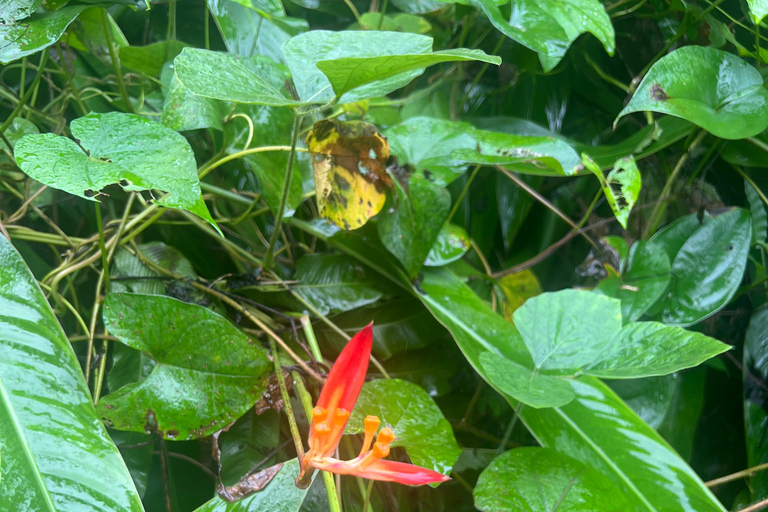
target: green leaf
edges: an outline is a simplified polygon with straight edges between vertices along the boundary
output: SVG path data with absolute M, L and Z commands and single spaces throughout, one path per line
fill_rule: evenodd
M 448 475 L 461 452 L 456 442 L 450 425 L 437 405 L 422 388 L 410 382 L 397 379 L 379 379 L 365 383 L 347 425 L 346 433 L 354 434 L 363 432 L 364 418 L 368 415 L 374 415 L 382 419 L 382 425 L 391 427 L 397 437 L 392 446 L 403 446 L 414 464 Z
M 331 83 L 318 66 L 319 62 L 350 58 L 365 59 L 387 56 L 412 55 L 429 55 L 432 51 L 433 38 L 421 35 L 396 32 L 372 31 L 356 31 L 334 32 L 322 30 L 314 30 L 294 37 L 284 44 L 282 48 L 287 64 L 291 71 L 298 95 L 303 101 L 313 103 L 325 103 L 335 98 Z M 339 102 L 344 103 L 385 95 L 406 85 L 416 77 L 423 73 L 423 69 L 413 69 L 391 75 L 386 79 L 360 86 L 354 91 L 349 92 L 340 97 Z
M 410 298 L 404 298 L 386 302 L 379 306 L 362 308 L 332 317 L 334 324 L 351 337 L 372 321 L 374 322 L 374 334 L 373 353 L 378 358 L 386 360 L 398 354 L 408 354 L 415 350 L 446 340 L 446 333 L 427 311 L 416 301 Z M 315 327 L 318 340 L 322 343 L 330 345 L 335 351 L 340 352 L 346 344 L 349 338 L 344 338 L 333 329 L 319 322 Z
M 284 63 L 284 58 L 280 47 L 292 37 L 306 31 L 308 27 L 307 20 L 285 17 L 285 11 L 280 3 L 278 9 L 272 9 L 273 2 L 266 0 L 244 0 L 240 1 L 222 0 L 207 0 L 207 5 L 218 27 L 227 48 L 230 53 L 244 57 L 250 57 L 256 55 L 262 55 L 276 62 Z
M 639 322 L 626 325 L 607 342 L 599 355 L 582 370 L 584 374 L 610 379 L 647 377 L 664 375 L 695 366 L 712 357 L 729 350 L 730 346 L 697 332 L 692 332 L 676 326 L 668 326 L 655 322 Z
M 765 204 L 757 191 L 748 181 L 744 180 L 745 194 L 747 198 L 752 222 L 752 244 L 761 243 L 765 242 L 768 235 L 768 214 L 765 208 Z
M 524 504 L 524 510 L 532 512 L 573 512 L 591 510 L 606 512 L 622 512 L 627 510 L 627 503 L 620 490 L 604 475 L 580 461 L 551 449 L 535 447 L 526 447 L 511 450 L 499 456 L 481 473 L 474 491 L 475 507 L 484 512 L 511 512 L 523 510 L 520 505 Z
M 700 226 L 695 215 L 687 216 L 684 222 L 673 224 L 656 234 L 650 241 L 664 245 L 672 256 L 670 292 L 658 302 L 658 317 L 666 324 L 690 325 L 705 319 L 725 306 L 735 294 L 743 277 L 752 233 L 750 213 L 743 209 L 734 209 L 713 217 L 705 215 Z M 691 226 L 693 231 L 688 235 Z M 673 234 L 680 231 L 679 235 Z
M 475 7 L 486 15 L 491 23 L 499 32 L 538 53 L 545 71 L 549 71 L 563 58 L 571 41 L 565 30 L 551 14 L 540 3 L 525 0 L 520 4 L 515 4 L 512 15 L 509 19 L 505 18 L 493 0 L 468 0 L 469 4 Z
M 160 77 L 164 63 L 168 60 L 172 61 L 187 45 L 179 41 L 173 40 L 168 40 L 155 43 L 145 46 L 124 46 L 119 48 L 119 57 L 121 65 L 126 68 L 136 71 L 148 76 L 156 77 Z
M 616 161 L 612 170 L 604 177 L 601 170 L 590 157 L 582 152 L 582 160 L 586 168 L 597 176 L 604 194 L 616 218 L 624 229 L 626 229 L 629 215 L 640 194 L 641 186 L 641 175 L 634 160 L 631 156 L 622 158 Z
M 93 113 L 72 121 L 70 126 L 73 137 L 79 140 L 79 145 L 70 139 L 50 133 L 24 136 L 16 145 L 15 157 L 20 168 L 31 177 L 49 186 L 83 198 L 96 201 L 95 197 L 101 189 L 111 184 L 120 183 L 123 188 L 131 191 L 155 189 L 170 192 L 169 196 L 159 199 L 159 203 L 167 207 L 187 210 L 214 224 L 201 195 L 194 156 L 188 141 L 176 132 L 160 124 L 135 115 L 112 112 L 105 114 Z
M 391 0 L 391 3 L 401 11 L 412 14 L 425 14 L 439 10 L 445 6 L 444 3 L 434 0 Z
M 536 369 L 572 374 L 574 370 L 590 363 L 600 354 L 604 343 L 621 329 L 621 313 L 619 301 L 586 291 L 567 289 L 552 293 L 544 293 L 530 299 L 513 314 L 514 322 L 533 358 Z
M 471 289 L 452 273 L 444 268 L 423 268 L 424 276 L 420 284 L 423 293 L 417 292 L 418 297 L 441 324 L 449 330 L 464 355 L 475 370 L 483 376 L 484 371 L 480 361 L 480 354 L 484 352 L 492 352 L 525 367 L 533 367 L 531 357 L 516 327 L 494 312 Z
M 444 188 L 418 176 L 414 176 L 410 179 L 408 192 L 404 191 L 399 184 L 395 183 L 399 201 L 393 212 L 386 211 L 379 216 L 378 231 L 382 244 L 401 262 L 410 276 L 414 277 L 422 267 L 448 215 L 451 205 L 450 193 Z
M 156 432 L 168 439 L 182 440 L 205 436 L 224 427 L 239 417 L 258 400 L 266 388 L 265 377 L 270 371 L 271 365 L 264 351 L 225 319 L 206 308 L 181 302 L 169 297 L 125 294 L 110 294 L 105 301 L 103 318 L 111 334 L 130 347 L 144 352 L 156 362 L 148 377 L 139 383 L 127 385 L 105 397 L 98 403 L 99 414 L 116 429 L 123 430 Z
M 32 274 L 12 245 L 4 236 L 0 236 L 0 450 L 2 457 L 0 464 L 0 501 L 7 510 L 31 510 L 49 512 L 74 512 L 88 508 L 93 510 L 123 512 L 127 511 L 142 512 L 143 507 L 124 462 L 95 412 L 91 397 L 75 353 Z
M 768 13 L 768 2 L 765 0 L 747 0 L 747 2 L 754 24 L 758 26 Z
M 165 98 L 162 109 L 161 120 L 162 124 L 176 131 L 186 131 L 207 128 L 223 129 L 223 121 L 231 109 L 231 104 L 226 102 L 196 95 L 189 91 L 179 79 L 172 65 L 165 65 L 161 74 L 161 81 Z
M 252 409 L 226 430 L 220 434 L 218 439 L 220 454 L 222 483 L 226 486 L 233 485 L 257 466 L 263 469 L 275 463 L 273 452 L 279 443 L 280 425 L 280 413 L 270 409 L 258 415 Z
M 193 48 L 185 48 L 174 60 L 174 65 L 178 78 L 186 88 L 194 94 L 208 98 L 234 102 L 278 106 L 290 106 L 303 104 L 289 97 L 285 87 L 288 75 L 284 67 L 265 57 L 260 56 L 250 57 L 243 57 Z
M 388 80 L 408 72 L 415 72 L 424 73 L 424 68 L 444 62 L 455 62 L 478 61 L 497 65 L 501 65 L 501 58 L 487 55 L 481 50 L 456 49 L 446 50 L 425 54 L 407 54 L 385 55 L 374 57 L 346 57 L 320 61 L 316 63 L 317 68 L 325 74 L 332 87 L 336 97 L 341 98 L 344 94 L 366 85 Z M 372 96 L 384 95 L 392 91 L 380 92 L 376 91 L 368 93 Z
M 625 323 L 635 321 L 650 308 L 653 304 L 657 302 L 667 288 L 671 278 L 670 271 L 670 259 L 661 247 L 657 244 L 639 240 L 632 245 L 627 259 L 626 268 L 621 269 L 620 274 L 616 274 L 609 270 L 609 276 L 598 283 L 594 290 L 620 300 L 622 318 Z
M 480 130 L 467 123 L 424 117 L 414 117 L 384 131 L 392 152 L 402 162 L 410 164 L 419 173 L 441 185 L 447 185 L 466 172 L 470 163 L 489 165 L 503 165 L 516 172 L 554 176 L 571 175 L 576 173 L 581 164 L 578 154 L 564 141 L 550 137 L 516 135 Z
M 560 408 L 538 409 L 523 407 L 519 416 L 542 446 L 575 458 L 606 476 L 616 484 L 625 496 L 630 505 L 625 510 L 640 512 L 668 510 L 678 510 L 682 512 L 725 512 L 724 508 L 694 472 L 653 429 L 646 424 L 607 387 L 596 379 L 587 377 L 570 382 L 578 398 Z
M 490 352 L 482 352 L 479 359 L 486 377 L 492 384 L 506 394 L 533 408 L 558 407 L 566 404 L 575 398 L 573 391 L 568 381 L 551 376 L 543 375 L 536 370 L 533 371 L 529 369 Z
M 91 6 L 85 5 L 66 7 L 59 10 L 32 15 L 22 23 L 14 24 L 0 24 L 0 63 L 5 64 L 26 56 L 31 55 L 52 45 L 58 41 L 72 21 L 82 12 Z
M 279 471 L 264 489 L 233 503 L 229 503 L 219 497 L 215 497 L 195 510 L 195 512 L 249 512 L 267 510 L 271 512 L 299 512 L 308 494 L 308 489 L 300 489 L 294 483 L 299 474 L 299 466 L 298 459 L 294 458 L 284 463 Z
M 625 493 L 632 511 L 667 510 L 671 504 L 686 512 L 725 511 L 690 467 L 649 427 L 644 423 L 602 383 L 590 376 L 570 382 L 577 398 L 564 407 L 540 409 L 522 407 L 519 415 L 535 438 L 543 445 L 575 458 L 603 473 Z M 447 327 L 472 366 L 485 378 L 478 354 L 486 351 L 495 352 L 511 360 L 520 355 L 521 340 L 514 326 L 497 315 L 457 278 L 444 269 L 425 269 L 421 285 L 426 295 L 417 295 L 441 323 Z M 511 396 L 501 393 L 512 405 L 517 403 Z M 648 478 L 649 475 L 663 475 L 663 478 Z M 524 360 L 515 362 L 528 366 Z
M 356 23 L 349 27 L 350 30 L 376 30 L 400 32 L 404 32 L 418 34 L 428 34 L 432 29 L 432 25 L 425 18 L 404 12 L 399 13 L 392 15 L 388 14 L 384 15 L 382 20 L 382 14 L 378 12 L 368 12 L 360 16 L 361 25 Z
M 424 263 L 427 266 L 441 266 L 446 265 L 462 258 L 467 252 L 471 245 L 468 234 L 462 227 L 446 222 L 441 228 L 430 250 Z
M 299 284 L 291 286 L 295 291 L 314 306 L 321 314 L 326 315 L 330 312 L 340 312 L 347 311 L 373 303 L 380 299 L 383 294 L 375 286 L 375 282 L 366 275 L 366 269 L 355 260 L 345 255 L 309 254 L 302 257 L 297 263 L 294 278 Z
M 20 20 L 29 16 L 42 4 L 42 0 L 6 0 L 0 7 L 0 21 L 3 21 L 10 25 L 14 24 L 16 20 Z
M 745 336 L 744 345 L 744 420 L 747 460 L 750 467 L 768 462 L 768 438 L 765 434 L 765 426 L 768 421 L 768 414 L 763 405 L 768 394 L 762 385 L 768 375 L 768 317 L 768 309 L 763 307 L 752 314 Z M 750 486 L 754 491 L 754 499 L 764 499 L 768 493 L 768 475 L 764 472 L 758 472 L 750 477 Z
M 627 106 L 621 111 L 617 119 L 629 113 L 641 111 L 652 111 L 680 117 L 692 122 L 716 136 L 727 139 L 740 139 L 756 135 L 768 127 L 768 92 L 763 87 L 763 80 L 760 72 L 735 55 L 708 47 L 686 46 L 668 54 L 654 64 L 641 82 Z

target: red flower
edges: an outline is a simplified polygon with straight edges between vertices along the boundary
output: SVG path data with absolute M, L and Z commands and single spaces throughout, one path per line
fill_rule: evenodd
M 431 470 L 413 465 L 384 459 L 390 452 L 389 444 L 396 438 L 394 432 L 386 427 L 377 432 L 381 420 L 374 416 L 366 416 L 364 423 L 365 438 L 359 455 L 352 460 L 342 461 L 332 457 L 342 437 L 345 427 L 363 386 L 371 352 L 373 336 L 371 323 L 353 337 L 340 354 L 327 377 L 316 406 L 313 410 L 309 436 L 309 449 L 301 462 L 301 472 L 296 484 L 301 486 L 307 471 L 313 468 L 340 474 L 357 476 L 375 480 L 392 481 L 410 485 L 419 485 L 450 480 L 447 476 Z M 375 436 L 377 441 L 371 446 Z

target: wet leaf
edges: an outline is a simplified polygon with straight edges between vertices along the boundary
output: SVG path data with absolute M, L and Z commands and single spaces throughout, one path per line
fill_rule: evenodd
M 156 77 L 160 77 L 165 62 L 173 60 L 187 45 L 179 41 L 171 40 L 154 43 L 146 46 L 123 46 L 119 48 L 119 57 L 121 65 L 126 68 L 136 71 L 148 76 Z
M 626 229 L 629 215 L 639 196 L 641 188 L 641 175 L 634 160 L 631 156 L 622 158 L 616 161 L 612 170 L 605 177 L 595 162 L 587 154 L 582 154 L 582 159 L 586 168 L 597 176 L 604 194 L 617 220 Z
M 574 512 L 586 510 L 598 510 L 604 512 L 622 512 L 627 510 L 627 503 L 621 491 L 604 475 L 580 461 L 551 449 L 534 447 L 526 447 L 509 451 L 495 458 L 481 474 L 474 490 L 475 506 L 483 512 L 511 512 L 521 510 L 521 505 L 529 512 L 548 512 L 554 510 L 562 512 Z
M 531 270 L 523 270 L 523 271 L 508 275 L 499 280 L 498 285 L 502 290 L 506 299 L 503 308 L 504 316 L 508 321 L 512 321 L 513 313 L 525 303 L 528 299 L 536 296 L 542 293 L 541 285 L 535 275 Z
M 208 98 L 234 102 L 275 106 L 294 106 L 302 103 L 289 97 L 285 87 L 289 75 L 284 67 L 263 56 L 244 57 L 193 48 L 185 48 L 174 60 L 174 65 L 178 78 L 185 87 L 194 94 Z
M 384 213 L 378 221 L 378 232 L 382 243 L 403 265 L 410 276 L 414 277 L 422 267 L 448 215 L 451 205 L 450 193 L 444 188 L 418 176 L 410 178 L 407 194 L 397 182 L 395 185 L 399 200 L 393 211 Z
M 538 369 L 532 370 L 490 352 L 482 352 L 479 359 L 487 379 L 496 387 L 506 394 L 533 408 L 558 407 L 569 403 L 575 396 L 568 381 L 555 377 L 541 374 Z
M 290 38 L 306 31 L 308 27 L 307 20 L 286 17 L 284 9 L 280 3 L 274 9 L 275 3 L 268 0 L 244 0 L 240 1 L 224 0 L 207 0 L 208 7 L 217 25 L 229 52 L 244 57 L 263 55 L 278 63 L 284 63 L 281 47 Z
M 671 279 L 668 292 L 654 308 L 654 314 L 666 324 L 690 325 L 700 321 L 715 313 L 727 304 L 736 292 L 743 276 L 752 234 L 750 215 L 745 209 L 734 209 L 713 217 L 705 213 L 700 226 L 696 215 L 687 216 L 657 233 L 650 241 L 660 244 L 671 257 Z
M 627 105 L 619 114 L 619 118 L 632 112 L 651 111 L 672 115 L 692 122 L 716 136 L 726 139 L 740 139 L 760 134 L 768 125 L 768 92 L 763 87 L 763 80 L 759 71 L 735 55 L 709 47 L 685 46 L 668 54 L 656 62 L 645 76 Z
M 13 24 L 0 24 L 0 63 L 5 64 L 40 51 L 56 43 L 70 24 L 82 12 L 91 7 L 87 5 L 65 7 L 59 10 L 32 15 L 21 23 Z
M 73 136 L 79 140 L 79 144 L 70 139 L 50 133 L 27 135 L 16 144 L 15 157 L 18 164 L 29 176 L 49 186 L 95 202 L 99 191 L 109 185 L 119 183 L 126 191 L 155 190 L 169 191 L 170 195 L 157 201 L 165 207 L 187 210 L 213 223 L 201 194 L 194 155 L 190 146 L 184 137 L 160 124 L 135 115 L 112 112 L 105 114 L 90 114 L 72 121 L 70 126 Z
M 171 63 L 164 66 L 161 76 L 165 98 L 162 109 L 161 120 L 162 124 L 176 131 L 187 131 L 202 128 L 209 128 L 223 129 L 223 119 L 229 114 L 231 108 L 230 103 L 196 95 L 187 89 L 180 81 Z
M 471 246 L 468 234 L 462 227 L 446 222 L 441 228 L 430 250 L 424 263 L 427 266 L 442 266 L 461 259 Z
M 0 7 L 0 21 L 3 21 L 10 25 L 14 24 L 15 21 L 20 20 L 29 16 L 41 5 L 42 0 L 7 0 Z
M 596 291 L 620 300 L 621 304 L 622 319 L 626 323 L 639 319 L 653 304 L 657 302 L 667 288 L 671 278 L 669 257 L 658 244 L 650 243 L 640 239 L 632 245 L 625 263 L 618 274 L 609 269 L 609 276 L 601 280 L 595 288 Z
M 144 509 L 124 462 L 93 407 L 91 396 L 72 348 L 35 279 L 15 249 L 4 236 L 0 236 L 0 398 L 0 480 L 0 503 L 9 510 L 30 510 L 50 512 L 70 512 L 87 507 L 104 511 L 125 512 L 139 512 Z
M 446 185 L 465 173 L 471 163 L 486 165 L 502 165 L 516 172 L 554 176 L 574 174 L 581 163 L 575 151 L 564 141 L 550 137 L 514 135 L 475 129 L 471 124 L 417 116 L 384 131 L 388 139 L 392 154 L 398 157 L 399 161 L 413 166 L 416 172 L 441 185 Z
M 366 276 L 366 270 L 356 260 L 344 255 L 308 254 L 297 261 L 294 279 L 300 283 L 292 286 L 303 298 L 315 306 L 321 314 L 326 315 L 330 312 L 336 313 L 351 310 L 375 302 L 382 297 L 383 293 L 375 287 L 375 282 Z
M 385 55 L 366 57 L 345 57 L 319 61 L 315 66 L 326 75 L 337 97 L 341 98 L 345 94 L 365 86 L 387 81 L 409 72 L 423 73 L 425 68 L 434 65 L 445 62 L 457 62 L 478 61 L 498 65 L 502 62 L 500 57 L 487 55 L 481 50 L 456 49 L 427 53 Z M 388 92 L 370 91 L 368 97 L 384 95 Z
M 745 193 L 747 197 L 749 209 L 752 221 L 752 244 L 761 243 L 765 242 L 768 235 L 768 213 L 766 213 L 765 204 L 755 188 L 746 180 L 744 182 Z
M 747 5 L 748 3 L 750 13 L 755 24 L 758 25 L 765 17 L 768 13 L 768 3 L 764 0 L 747 0 Z
M 450 425 L 433 399 L 421 388 L 413 383 L 397 379 L 378 379 L 364 384 L 361 394 L 348 422 L 346 433 L 351 434 L 363 432 L 364 418 L 368 415 L 378 416 L 382 421 L 382 426 L 390 426 L 397 437 L 392 446 L 401 446 L 405 448 L 412 462 L 416 465 L 437 471 L 443 474 L 449 474 L 461 451 L 456 442 Z
M 768 313 L 768 309 L 762 308 L 752 314 L 745 336 L 744 347 L 744 422 L 746 442 L 747 462 L 751 468 L 768 461 L 768 439 L 765 434 L 765 426 L 768 421 L 768 412 L 765 407 L 768 402 L 768 393 L 765 388 L 765 383 L 768 379 Z M 768 474 L 759 471 L 750 477 L 750 486 L 753 490 L 755 500 L 760 500 L 768 496 Z
M 536 409 L 524 407 L 520 412 L 521 418 L 542 446 L 575 458 L 608 477 L 624 493 L 629 505 L 625 510 L 641 512 L 672 509 L 687 512 L 726 511 L 694 472 L 653 429 L 646 424 L 606 386 L 595 378 L 582 378 L 571 383 L 577 399 L 560 408 Z
M 184 303 L 168 297 L 130 294 L 110 294 L 105 301 L 103 316 L 108 330 L 123 343 L 148 355 L 156 362 L 151 372 L 143 381 L 125 386 L 101 399 L 97 411 L 116 429 L 143 432 L 156 432 L 168 439 L 182 440 L 205 436 L 224 427 L 238 418 L 259 399 L 265 389 L 271 365 L 264 351 L 224 318 L 203 307 Z
M 284 44 L 282 48 L 287 64 L 291 71 L 298 96 L 305 102 L 316 103 L 324 103 L 333 99 L 335 95 L 330 81 L 317 65 L 320 61 L 329 61 L 348 58 L 372 58 L 384 56 L 411 55 L 426 55 L 432 52 L 433 38 L 421 35 L 395 32 L 361 31 L 336 32 L 321 30 L 314 30 L 294 37 Z M 423 68 L 406 71 L 360 87 L 341 96 L 338 102 L 343 103 L 381 96 L 405 86 L 416 77 L 423 73 Z

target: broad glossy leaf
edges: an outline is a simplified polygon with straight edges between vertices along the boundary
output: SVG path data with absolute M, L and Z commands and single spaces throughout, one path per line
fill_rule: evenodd
M 467 123 L 424 117 L 414 117 L 384 131 L 392 153 L 402 162 L 412 165 L 416 171 L 439 184 L 446 185 L 465 173 L 471 163 L 487 165 L 503 165 L 517 172 L 555 176 L 574 174 L 581 163 L 577 153 L 564 141 L 550 137 L 516 135 L 479 130 Z
M 56 43 L 73 20 L 82 12 L 91 7 L 87 5 L 65 7 L 59 10 L 32 15 L 21 23 L 13 24 L 0 24 L 0 63 L 5 64 L 23 57 L 31 55 Z
M 675 510 L 686 512 L 726 511 L 694 472 L 653 429 L 646 424 L 606 386 L 593 377 L 570 381 L 577 398 L 561 408 L 537 409 L 522 407 L 520 417 L 541 445 L 575 458 L 611 479 L 624 494 L 629 504 L 625 510 L 641 512 Z
M 110 294 L 105 301 L 103 316 L 104 322 L 111 334 L 130 347 L 144 352 L 156 362 L 148 377 L 139 383 L 127 385 L 103 398 L 99 404 L 99 414 L 117 430 L 158 432 L 166 438 L 184 440 L 207 435 L 224 427 L 239 417 L 260 398 L 266 387 L 265 381 L 271 366 L 263 350 L 225 319 L 207 308 L 178 301 L 169 297 L 126 294 Z
M 173 40 L 168 40 L 155 43 L 145 46 L 123 46 L 119 48 L 119 57 L 121 65 L 126 68 L 133 70 L 152 77 L 160 77 L 165 62 L 173 60 L 187 45 L 179 41 Z
M 566 31 L 550 13 L 539 3 L 526 0 L 520 3 L 514 3 L 510 19 L 502 15 L 494 0 L 468 0 L 468 3 L 484 13 L 492 24 L 499 32 L 538 53 L 545 71 L 551 70 L 564 56 L 571 41 Z
M 142 512 L 143 508 L 129 473 L 118 451 L 98 417 L 76 356 L 34 277 L 9 241 L 0 235 L 0 451 L 2 455 L 0 462 L 0 502 L 5 510 L 31 510 L 45 512 L 74 512 L 84 510 L 124 512 Z
M 174 65 L 178 78 L 187 89 L 199 96 L 233 102 L 269 105 L 274 106 L 294 106 L 302 103 L 289 97 L 285 89 L 288 75 L 284 67 L 265 57 L 260 56 L 250 57 L 238 57 L 234 55 L 193 48 L 185 48 L 174 60 Z
M 320 69 L 318 65 L 321 61 L 334 61 L 340 59 L 372 59 L 377 57 L 405 55 L 428 55 L 432 53 L 432 38 L 422 35 L 397 32 L 371 31 L 354 31 L 334 32 L 322 30 L 314 30 L 295 37 L 284 44 L 282 48 L 287 64 L 291 71 L 298 95 L 304 101 L 314 103 L 323 103 L 334 99 L 334 90 L 328 78 Z M 341 96 L 338 102 L 345 103 L 385 95 L 406 85 L 416 77 L 423 73 L 423 69 L 412 69 L 360 87 Z
M 455 377 L 459 369 L 460 362 L 463 362 L 463 357 L 455 350 L 442 352 L 444 345 L 441 345 L 441 357 L 435 357 L 434 347 L 428 347 L 421 349 L 410 349 L 386 360 L 385 365 L 389 377 L 408 381 L 420 386 L 432 397 L 439 397 L 447 394 L 452 390 L 451 382 Z M 441 326 L 435 325 L 436 329 L 445 333 L 442 337 L 445 342 L 450 343 L 449 337 Z M 385 377 L 377 372 L 375 368 L 369 368 L 369 375 L 374 375 L 381 379 Z M 436 323 L 429 313 L 425 311 L 423 307 L 418 308 L 426 314 L 430 324 Z
M 718 137 L 729 139 L 740 139 L 760 134 L 768 125 L 768 92 L 763 87 L 763 80 L 759 71 L 735 55 L 709 47 L 685 46 L 664 56 L 653 65 L 641 82 L 627 106 L 620 112 L 619 117 L 637 111 L 653 111 L 683 118 L 696 124 Z
M 586 168 L 596 175 L 606 198 L 616 218 L 625 230 L 629 215 L 640 194 L 642 177 L 632 156 L 622 158 L 616 161 L 612 170 L 605 177 L 595 162 L 587 154 L 582 154 L 582 159 Z
M 668 375 L 644 378 L 620 380 L 613 380 L 608 383 L 612 390 L 644 421 L 657 431 L 670 409 L 671 404 L 675 397 L 677 389 L 681 380 L 681 374 L 676 373 Z
M 768 154 L 754 144 L 746 140 L 729 141 L 723 147 L 720 155 L 722 159 L 729 163 L 744 167 L 768 167 Z M 765 142 L 763 134 L 760 134 L 753 139 Z
M 606 341 L 621 329 L 621 313 L 619 301 L 586 291 L 567 289 L 552 293 L 544 293 L 530 299 L 513 314 L 514 323 L 533 357 L 536 369 L 567 372 L 591 363 L 600 353 Z
M 436 11 L 446 6 L 445 3 L 434 0 L 391 0 L 391 3 L 401 11 L 413 14 L 424 14 Z
M 451 206 L 451 195 L 446 189 L 419 176 L 414 176 L 410 179 L 407 193 L 396 183 L 399 200 L 393 212 L 386 211 L 379 216 L 378 231 L 382 244 L 401 262 L 410 276 L 415 276 L 421 268 L 429 253 L 449 213 Z
M 583 369 L 584 374 L 605 378 L 633 378 L 666 375 L 676 371 L 695 366 L 706 360 L 730 349 L 730 346 L 697 332 L 688 331 L 680 327 L 666 325 L 656 322 L 639 322 L 626 325 L 607 342 L 598 356 Z
M 135 115 L 113 112 L 105 114 L 93 113 L 72 121 L 70 126 L 73 137 L 79 140 L 79 145 L 70 139 L 50 133 L 24 136 L 16 145 L 15 157 L 20 167 L 31 177 L 49 186 L 92 201 L 100 190 L 110 184 L 120 183 L 123 188 L 130 191 L 155 189 L 170 192 L 168 196 L 157 201 L 165 207 L 187 210 L 213 223 L 201 194 L 194 155 L 188 142 L 182 135 L 160 124 Z
M 587 510 L 606 512 L 623 512 L 627 510 L 627 503 L 620 490 L 604 475 L 580 461 L 551 449 L 532 447 L 525 447 L 508 451 L 499 456 L 481 473 L 474 491 L 475 507 L 484 512 L 514 512 L 522 510 L 529 512 L 579 512 Z
M 385 55 L 373 57 L 345 57 L 320 61 L 316 63 L 317 68 L 326 75 L 337 97 L 341 98 L 344 94 L 366 85 L 389 80 L 405 73 L 414 72 L 422 73 L 426 67 L 445 62 L 457 62 L 476 61 L 499 65 L 502 58 L 487 55 L 481 50 L 456 49 L 428 53 Z M 389 92 L 370 91 L 369 96 L 380 96 Z
M 223 121 L 231 109 L 231 104 L 226 102 L 197 95 L 188 90 L 179 79 L 171 62 L 165 66 L 161 75 L 161 81 L 165 98 L 162 109 L 161 120 L 162 124 L 176 131 L 185 131 L 203 128 L 210 128 L 223 129 Z
M 115 254 L 112 266 L 110 270 L 111 284 L 111 291 L 157 295 L 161 295 L 166 293 L 167 288 L 178 283 L 166 282 L 157 279 L 160 274 L 141 261 L 137 256 L 120 247 Z M 188 259 L 177 249 L 162 242 L 152 242 L 138 245 L 137 247 L 142 256 L 157 265 L 187 279 L 198 279 L 198 276 Z M 191 295 L 196 292 L 191 290 Z
M 429 252 L 424 265 L 429 266 L 443 266 L 460 259 L 464 256 L 470 247 L 471 243 L 468 235 L 462 227 L 446 222 L 441 228 Z
M 541 374 L 538 370 L 532 370 L 490 352 L 482 352 L 479 359 L 486 377 L 492 384 L 503 392 L 528 406 L 536 408 L 557 407 L 564 405 L 573 400 L 575 396 L 571 387 L 567 380 Z
M 666 510 L 673 503 L 685 512 L 725 511 L 692 470 L 650 427 L 644 423 L 604 385 L 594 378 L 585 377 L 571 383 L 577 398 L 564 407 L 543 409 L 523 407 L 519 415 L 534 436 L 541 444 L 573 457 L 605 474 L 626 494 L 632 511 Z M 457 278 L 444 269 L 425 269 L 421 285 L 427 295 L 418 295 L 436 318 L 448 328 L 467 359 L 480 374 L 484 375 L 478 355 L 486 350 L 500 353 L 510 360 L 522 344 L 515 328 L 497 315 Z M 501 393 L 512 405 L 517 403 L 511 396 Z
M 286 17 L 282 5 L 277 9 L 273 8 L 274 3 L 267 0 L 244 0 L 240 1 L 224 0 L 207 0 L 207 5 L 218 27 L 227 48 L 230 53 L 244 57 L 259 55 L 265 56 L 276 62 L 284 63 L 281 46 L 292 37 L 307 30 L 307 20 Z
M 115 49 L 119 52 L 119 48 L 130 45 L 120 28 L 109 12 L 104 7 L 84 10 L 68 28 L 66 34 L 66 42 L 71 48 L 87 52 L 98 59 L 103 63 L 111 63 L 109 46 L 106 35 L 107 29 Z M 103 19 L 106 14 L 106 23 Z
M 414 464 L 448 475 L 461 452 L 456 442 L 450 425 L 437 405 L 425 390 L 413 383 L 398 379 L 378 379 L 364 384 L 362 391 L 348 422 L 346 433 L 359 433 L 363 431 L 364 418 L 368 415 L 378 416 L 382 421 L 382 425 L 391 427 L 397 437 L 392 446 L 403 446 Z
M 659 301 L 658 308 L 662 311 L 657 315 L 666 324 L 688 325 L 693 324 L 717 312 L 731 300 L 742 280 L 752 235 L 750 213 L 743 209 L 734 209 L 713 217 L 705 214 L 699 227 L 695 214 L 659 233 L 650 240 L 664 245 L 669 243 L 668 253 L 674 253 L 670 272 L 672 276 L 668 294 Z M 689 236 L 685 237 L 691 227 L 696 228 Z M 684 239 L 678 251 L 673 250 Z M 674 235 L 678 230 L 681 235 Z
M 382 292 L 376 288 L 375 281 L 366 276 L 366 269 L 355 260 L 345 255 L 309 254 L 302 257 L 297 263 L 294 278 L 299 283 L 291 287 L 315 307 L 321 314 L 326 315 L 330 312 L 336 313 L 351 310 L 375 302 L 383 296 Z
M 432 29 L 432 25 L 425 18 L 404 12 L 384 15 L 382 20 L 382 14 L 378 12 L 368 12 L 360 16 L 361 25 L 356 23 L 348 28 L 352 30 L 377 30 L 412 33 L 417 34 L 428 34 Z
M 308 494 L 308 489 L 299 489 L 294 483 L 299 474 L 299 466 L 298 459 L 294 458 L 284 463 L 281 469 L 263 490 L 252 494 L 234 503 L 229 503 L 219 497 L 215 497 L 195 510 L 195 512 L 252 512 L 256 511 L 285 512 L 299 512 Z
M 750 468 L 768 461 L 768 439 L 765 434 L 765 426 L 768 421 L 768 413 L 765 409 L 766 398 L 768 394 L 762 385 L 768 377 L 768 309 L 762 308 L 752 314 L 745 336 L 744 347 L 744 419 L 747 459 Z M 768 494 L 768 474 L 759 471 L 750 477 L 750 486 L 753 490 L 755 499 L 764 499 Z
M 497 314 L 454 274 L 443 268 L 423 268 L 424 276 L 420 284 L 424 293 L 418 293 L 418 297 L 436 318 L 441 323 L 450 331 L 463 354 L 478 373 L 484 374 L 480 361 L 480 354 L 484 352 L 496 353 L 518 364 L 529 368 L 533 366 L 530 355 L 517 329 L 513 325 Z
M 747 198 L 750 213 L 752 221 L 752 244 L 765 242 L 768 235 L 768 213 L 766 213 L 766 206 L 756 189 L 746 180 L 744 182 L 745 194 Z
M 594 290 L 620 300 L 622 317 L 624 323 L 635 321 L 653 305 L 662 295 L 667 288 L 671 278 L 669 258 L 660 245 L 639 240 L 632 245 L 627 259 L 626 268 L 622 268 L 620 274 L 616 274 L 609 269 L 609 276 L 599 282 Z
M 3 21 L 10 25 L 14 24 L 15 20 L 20 20 L 27 17 L 34 12 L 41 4 L 43 0 L 6 0 L 0 7 L 0 22 Z

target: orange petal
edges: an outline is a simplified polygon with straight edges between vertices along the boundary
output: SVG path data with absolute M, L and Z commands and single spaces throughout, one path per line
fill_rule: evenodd
M 364 470 L 359 464 L 355 464 L 350 461 L 341 461 L 329 458 L 311 460 L 311 464 L 318 469 L 344 475 L 351 475 L 374 480 L 397 482 L 408 485 L 421 485 L 451 480 L 448 476 L 431 470 L 410 464 L 382 459 L 371 462 Z

